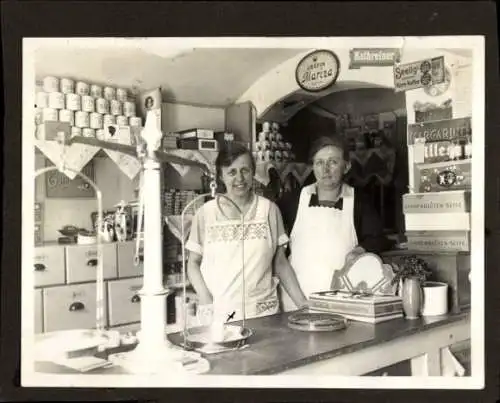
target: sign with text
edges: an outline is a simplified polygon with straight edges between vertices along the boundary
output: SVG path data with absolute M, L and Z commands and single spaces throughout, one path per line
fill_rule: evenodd
M 355 48 L 350 50 L 350 60 L 349 69 L 357 69 L 364 67 L 393 66 L 395 62 L 398 62 L 400 58 L 400 50 L 395 48 Z
M 408 145 L 415 144 L 415 139 L 425 139 L 425 142 L 430 142 L 453 141 L 471 136 L 471 120 L 470 116 L 465 118 L 461 118 L 444 120 L 422 123 L 412 124 L 408 125 L 408 132 L 407 141 Z
M 443 56 L 433 58 L 410 63 L 395 65 L 393 70 L 394 72 L 394 86 L 396 92 L 406 91 L 438 84 L 445 82 L 445 73 L 444 56 Z
M 318 92 L 330 87 L 335 83 L 338 77 L 340 66 L 340 62 L 337 56 L 332 52 L 328 50 L 317 50 L 302 58 L 297 66 L 295 75 L 297 84 L 303 89 L 310 92 Z

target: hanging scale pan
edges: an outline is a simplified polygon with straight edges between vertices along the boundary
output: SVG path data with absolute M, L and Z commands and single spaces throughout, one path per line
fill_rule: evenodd
M 293 329 L 304 331 L 309 331 L 313 332 L 320 331 L 338 331 L 346 328 L 348 322 L 346 318 L 340 315 L 323 312 L 313 312 L 303 311 L 292 314 L 288 317 L 288 326 Z

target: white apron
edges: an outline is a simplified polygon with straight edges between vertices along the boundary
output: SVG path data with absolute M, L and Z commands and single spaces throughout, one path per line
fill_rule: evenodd
M 300 195 L 299 204 L 296 219 L 290 237 L 291 254 L 289 260 L 295 272 L 302 290 L 307 299 L 311 293 L 330 289 L 334 272 L 344 267 L 346 255 L 357 245 L 357 237 L 354 222 L 354 189 L 346 184 L 342 187 L 343 206 L 342 210 L 328 207 L 316 206 L 309 207 L 311 196 L 316 190 L 316 183 L 303 188 Z M 281 286 L 280 288 L 283 310 L 290 311 L 299 309 Z
M 254 201 L 257 205 L 250 208 L 248 214 L 256 208 L 256 215 L 251 221 L 245 217 L 245 227 L 244 250 L 241 239 L 242 233 L 240 219 L 232 220 L 225 218 L 221 220 L 216 220 L 216 215 L 218 208 L 216 201 L 212 204 L 213 208 L 207 209 L 205 219 L 205 240 L 201 268 L 201 272 L 209 290 L 213 297 L 214 317 L 224 318 L 225 322 L 234 311 L 233 321 L 242 319 L 242 256 L 244 260 L 246 300 L 245 304 L 246 318 L 263 316 L 275 314 L 279 311 L 279 302 L 277 292 L 278 281 L 272 276 L 272 263 L 276 246 L 272 239 L 268 218 L 270 206 L 270 200 L 256 195 Z

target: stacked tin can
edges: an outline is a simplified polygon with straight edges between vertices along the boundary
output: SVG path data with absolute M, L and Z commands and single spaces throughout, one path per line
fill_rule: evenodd
M 255 143 L 253 152 L 256 162 L 265 162 L 270 161 L 278 163 L 283 163 L 295 161 L 295 155 L 292 150 L 292 146 L 291 142 L 286 142 L 280 132 L 280 127 L 278 123 L 274 122 L 264 122 L 262 126 L 262 131 L 259 133 Z
M 69 122 L 72 136 L 96 137 L 101 140 L 106 138 L 105 131 L 108 126 L 112 125 L 136 127 L 142 127 L 142 119 L 136 116 L 136 110 L 135 101 L 130 98 L 127 89 L 99 85 L 71 79 L 48 76 L 43 79 L 42 89 L 36 93 L 35 116 L 35 123 L 39 125 L 49 122 Z

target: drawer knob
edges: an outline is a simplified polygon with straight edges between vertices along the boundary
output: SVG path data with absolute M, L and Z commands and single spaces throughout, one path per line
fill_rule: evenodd
M 71 304 L 69 308 L 69 312 L 70 310 L 71 312 L 83 310 L 85 307 L 85 305 L 83 303 L 79 302 L 75 302 Z
M 98 260 L 96 259 L 92 259 L 88 261 L 87 264 L 89 266 L 93 267 L 97 266 Z
M 139 303 L 140 301 L 140 297 L 139 295 L 135 295 L 131 298 L 131 302 L 134 303 Z
M 36 263 L 38 264 L 34 264 L 34 270 L 37 271 L 43 271 L 47 268 L 46 267 L 44 264 Z

